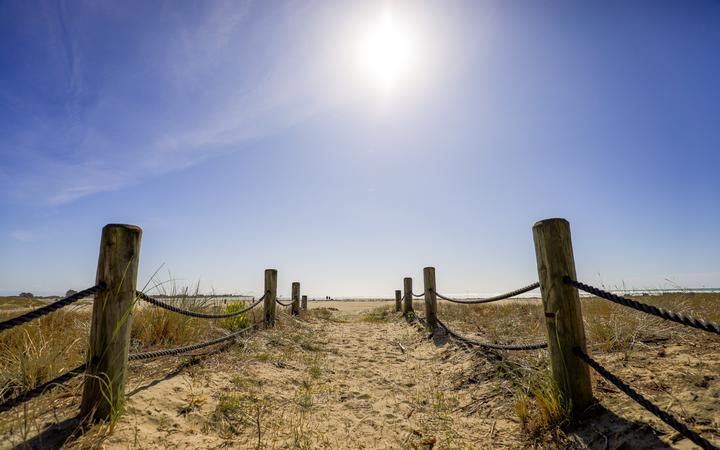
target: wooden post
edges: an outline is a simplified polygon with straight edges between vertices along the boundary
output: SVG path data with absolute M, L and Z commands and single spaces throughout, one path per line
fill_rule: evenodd
M 426 267 L 423 269 L 424 281 L 424 294 L 426 318 L 428 325 L 432 331 L 437 328 L 437 305 L 436 290 L 435 267 Z
M 395 312 L 399 312 L 401 311 L 402 303 L 402 291 L 400 290 L 396 290 L 395 293 Z
M 265 288 L 266 296 L 264 300 L 264 322 L 266 327 L 273 327 L 275 323 L 276 311 L 277 281 L 277 269 L 265 269 Z
M 307 310 L 308 308 L 307 300 L 308 301 L 307 295 L 302 295 L 301 298 L 301 309 L 303 310 Z
M 562 278 L 566 275 L 576 280 L 576 274 L 569 223 L 564 219 L 547 219 L 536 223 L 533 228 L 533 234 L 536 253 L 538 273 L 548 335 L 548 345 L 553 377 L 563 399 L 569 402 L 572 414 L 576 417 L 592 404 L 593 400 L 590 375 L 588 366 L 573 354 L 574 347 L 586 352 L 586 344 L 579 295 L 577 289 L 564 283 Z
M 292 300 L 291 309 L 291 315 L 299 315 L 300 309 L 300 282 L 293 282 L 292 285 L 291 296 Z
M 414 312 L 413 307 L 412 282 L 412 278 L 407 277 L 403 279 L 404 291 L 403 314 L 404 316 L 411 312 Z
M 95 421 L 110 419 L 118 416 L 124 405 L 130 335 L 132 323 L 132 311 L 136 296 L 136 287 L 142 230 L 138 226 L 119 224 L 107 224 L 102 231 L 96 278 L 96 284 L 105 284 L 106 289 L 94 296 L 86 372 L 81 403 L 81 415 L 88 420 Z

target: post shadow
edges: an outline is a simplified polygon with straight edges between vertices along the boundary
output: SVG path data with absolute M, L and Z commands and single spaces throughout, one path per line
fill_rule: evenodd
M 660 439 L 662 432 L 653 428 L 650 424 L 621 417 L 599 403 L 595 403 L 574 423 L 566 430 L 566 434 L 586 448 L 595 450 L 648 449 L 671 449 L 672 447 Z

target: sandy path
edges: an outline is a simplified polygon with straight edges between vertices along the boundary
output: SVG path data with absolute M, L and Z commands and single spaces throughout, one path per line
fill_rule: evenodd
M 482 415 L 467 412 L 462 407 L 473 404 L 472 392 L 457 389 L 454 373 L 468 360 L 467 355 L 451 346 L 439 349 L 416 329 L 399 320 L 367 322 L 357 313 L 334 312 L 329 320 L 312 318 L 302 323 L 291 321 L 272 331 L 262 332 L 249 340 L 242 351 L 230 351 L 213 357 L 178 375 L 155 383 L 149 378 L 129 388 L 150 385 L 130 397 L 127 413 L 120 419 L 116 431 L 104 443 L 107 448 L 141 447 L 146 448 L 215 448 L 219 447 L 256 448 L 422 448 L 436 446 L 459 448 L 486 448 L 503 446 L 498 434 L 504 431 L 517 431 L 518 425 L 506 419 L 495 417 L 492 410 Z
M 132 392 L 126 412 L 120 419 L 114 432 L 97 443 L 106 448 L 321 448 L 332 449 L 533 448 L 517 417 L 511 377 L 503 376 L 504 359 L 468 353 L 454 345 L 427 339 L 424 331 L 391 314 L 378 315 L 355 309 L 348 311 L 314 311 L 299 321 L 285 317 L 275 329 L 254 334 L 246 342 L 228 347 L 224 352 L 204 357 L 199 364 L 184 367 L 168 375 L 167 362 L 134 366 L 128 390 Z M 556 441 L 534 442 L 536 448 L 668 448 L 648 426 L 625 420 L 610 412 L 588 421 L 584 429 L 570 436 L 560 435 Z M 77 446 L 88 445 L 86 437 Z M 688 448 L 686 440 L 677 447 Z

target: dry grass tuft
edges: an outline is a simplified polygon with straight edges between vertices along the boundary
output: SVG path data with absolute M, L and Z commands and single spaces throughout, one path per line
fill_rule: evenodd
M 89 313 L 68 309 L 64 309 L 0 334 L 0 398 L 8 398 L 33 388 L 64 372 L 77 366 L 83 362 L 86 352 L 89 327 Z M 10 318 L 10 314 L 2 314 L 0 320 Z
M 373 323 L 386 322 L 390 320 L 395 320 L 396 317 L 393 310 L 390 306 L 383 306 L 372 309 L 369 313 L 364 314 L 361 318 L 361 322 Z
M 561 395 L 552 379 L 550 372 L 546 370 L 539 373 L 530 383 L 529 392 L 520 392 L 516 397 L 516 412 L 530 438 L 537 439 L 549 433 L 553 433 L 556 429 L 560 429 L 569 424 L 571 415 L 571 406 Z

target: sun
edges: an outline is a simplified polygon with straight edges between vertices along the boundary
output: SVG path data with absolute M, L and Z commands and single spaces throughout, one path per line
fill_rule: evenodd
M 377 20 L 369 26 L 361 36 L 358 47 L 357 58 L 358 68 L 362 76 L 368 80 L 375 87 L 386 93 L 392 93 L 396 91 L 405 83 L 409 82 L 413 74 L 417 60 L 416 41 L 411 29 L 396 17 L 392 9 L 385 9 Z

